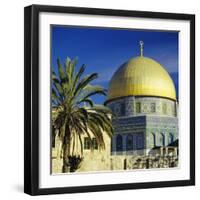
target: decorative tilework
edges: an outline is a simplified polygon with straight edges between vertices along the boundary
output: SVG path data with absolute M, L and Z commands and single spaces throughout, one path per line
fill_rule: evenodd
M 150 149 L 156 146 L 165 146 L 170 145 L 171 141 L 175 141 L 178 137 L 178 119 L 176 116 L 176 102 L 171 100 L 162 98 L 154 97 L 126 97 L 124 98 L 118 99 L 108 103 L 107 105 L 111 108 L 117 117 L 113 118 L 114 135 L 112 139 L 112 153 L 118 149 L 118 154 L 122 154 L 120 152 L 130 151 L 130 149 L 136 150 L 139 148 L 145 149 L 144 148 Z M 129 144 L 131 135 L 133 139 L 132 144 Z M 122 142 L 121 147 L 119 144 L 119 136 Z M 116 141 L 118 136 L 118 142 Z
M 107 107 L 108 105 L 118 117 L 123 116 L 135 116 L 145 114 L 163 115 L 172 116 L 176 117 L 176 104 L 173 100 L 155 97 L 124 97 L 126 98 L 121 98 L 107 103 Z

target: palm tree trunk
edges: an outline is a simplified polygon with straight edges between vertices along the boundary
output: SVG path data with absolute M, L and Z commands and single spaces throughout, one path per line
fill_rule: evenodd
M 69 159 L 68 155 L 69 157 L 68 151 L 68 147 L 69 149 L 68 145 L 65 145 L 64 149 L 63 147 L 63 163 L 62 172 L 65 173 L 70 172 L 70 167 Z
M 69 160 L 70 152 L 70 134 L 67 134 L 65 137 L 64 141 L 63 156 L 63 165 L 62 172 L 65 173 L 70 172 L 70 168 L 71 168 Z

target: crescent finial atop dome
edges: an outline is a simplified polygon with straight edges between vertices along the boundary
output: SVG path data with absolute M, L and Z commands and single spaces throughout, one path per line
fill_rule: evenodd
M 143 50 L 144 42 L 143 41 L 139 41 L 140 47 L 140 56 L 143 56 Z

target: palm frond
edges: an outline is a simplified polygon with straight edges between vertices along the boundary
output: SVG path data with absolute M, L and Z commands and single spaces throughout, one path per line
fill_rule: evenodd
M 91 106 L 89 107 L 93 107 L 94 103 L 93 103 L 92 99 L 88 98 L 83 98 L 85 99 L 81 99 L 81 100 L 77 102 L 78 105 L 83 103 L 87 103 Z
M 58 58 L 57 60 L 58 70 L 60 81 L 61 79 L 61 83 L 63 83 L 67 80 L 66 73 L 65 73 L 61 63 L 60 64 L 60 60 Z
M 93 138 L 96 138 L 97 143 L 100 150 L 105 148 L 104 138 L 104 134 L 108 134 L 108 136 L 112 137 L 113 129 L 111 119 L 112 111 L 108 107 L 94 103 L 92 99 L 93 95 L 106 95 L 106 91 L 103 87 L 96 85 L 91 85 L 91 82 L 98 77 L 97 73 L 90 74 L 82 78 L 85 71 L 85 65 L 83 65 L 76 71 L 77 58 L 73 59 L 67 58 L 65 63 L 63 67 L 59 59 L 57 60 L 58 74 L 52 71 L 52 101 L 55 107 L 53 108 L 52 117 L 53 124 L 55 129 L 59 131 L 59 136 L 62 142 L 63 159 L 67 159 L 66 157 L 74 156 L 76 155 L 75 150 L 76 145 L 80 145 L 80 150 L 81 158 L 83 155 L 83 139 L 85 136 L 88 137 L 92 145 Z M 68 162 L 65 160 L 64 165 Z M 62 168 L 67 170 L 67 167 Z M 55 134 L 52 135 L 55 137 Z
M 84 86 L 85 88 L 91 81 L 95 80 L 98 76 L 98 74 L 96 73 L 94 73 L 86 76 L 78 83 L 74 93 L 74 96 L 78 95 L 81 91 L 83 88 L 84 90 Z
M 84 65 L 82 65 L 79 70 L 75 76 L 74 81 L 72 87 L 72 89 L 73 93 L 75 89 L 78 83 L 78 82 L 83 74 L 85 70 L 86 66 Z

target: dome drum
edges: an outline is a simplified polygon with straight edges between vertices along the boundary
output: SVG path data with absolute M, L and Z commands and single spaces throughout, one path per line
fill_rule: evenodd
M 116 116 L 120 117 L 127 116 L 125 117 L 132 116 L 139 116 L 148 114 L 152 115 L 165 116 L 176 117 L 177 113 L 176 114 L 177 107 L 176 109 L 177 103 L 173 100 L 163 98 L 155 97 L 137 97 L 131 96 L 133 97 L 128 96 L 130 97 L 124 97 L 116 99 L 112 101 L 107 102 L 107 106 L 111 108 L 112 111 L 114 112 Z

